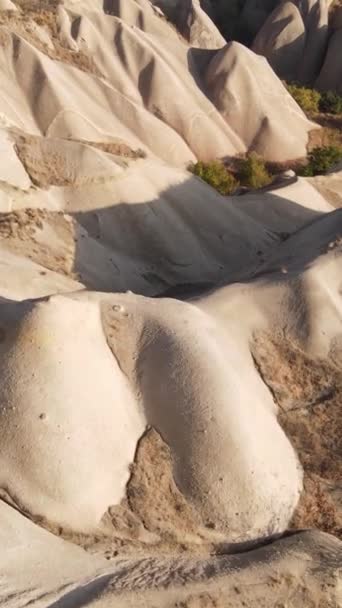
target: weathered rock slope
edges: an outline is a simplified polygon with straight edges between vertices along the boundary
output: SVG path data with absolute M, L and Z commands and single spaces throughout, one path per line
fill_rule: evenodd
M 225 198 L 185 169 L 188 161 L 238 155 L 253 149 L 275 162 L 304 156 L 310 124 L 265 60 L 236 42 L 225 44 L 204 10 L 204 3 L 186 2 L 171 26 L 161 9 L 146 0 L 67 1 L 62 5 L 20 1 L 0 4 L 0 422 L 0 608 L 162 607 L 169 608 L 340 607 L 341 599 L 341 486 L 342 248 L 341 171 L 309 179 L 284 174 L 268 187 Z

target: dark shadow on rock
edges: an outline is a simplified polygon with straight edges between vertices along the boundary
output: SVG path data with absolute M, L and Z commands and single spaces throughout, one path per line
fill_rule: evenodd
M 317 5 L 313 6 L 310 11 L 308 0 L 301 2 L 300 12 L 305 31 L 294 40 L 278 49 L 273 47 L 278 38 L 292 22 L 292 16 L 273 22 L 272 27 L 266 25 L 265 32 L 260 29 L 252 45 L 252 49 L 257 53 L 266 57 L 275 73 L 282 79 L 295 82 L 312 87 L 322 68 L 328 47 L 329 29 L 328 25 L 319 26 L 319 21 L 321 16 Z
M 97 577 L 85 584 L 80 584 L 74 589 L 65 594 L 59 599 L 48 606 L 48 608 L 83 608 L 88 605 L 89 606 L 91 602 L 95 601 L 100 598 L 105 589 L 109 587 L 114 575 L 106 574 L 101 576 Z
M 328 26 L 323 26 L 307 36 L 303 57 L 297 73 L 297 79 L 299 83 L 308 86 L 313 86 L 315 81 L 319 75 L 324 63 L 325 58 L 328 46 L 328 37 L 329 31 Z
M 306 34 L 302 33 L 294 40 L 290 44 L 285 44 L 280 48 L 276 49 L 272 46 L 278 37 L 291 22 L 291 18 L 289 17 L 280 20 L 273 25 L 272 36 L 267 38 L 265 42 L 266 46 L 262 48 L 260 38 L 259 40 L 260 31 L 253 43 L 252 50 L 260 55 L 265 56 L 273 70 L 279 78 L 289 81 L 296 81 L 300 64 L 302 60 L 306 42 Z
M 197 85 L 206 96 L 208 96 L 207 94 L 203 76 L 204 76 L 206 72 L 210 62 L 218 51 L 217 49 L 213 50 L 204 49 L 192 47 L 188 51 L 187 56 L 188 70 L 194 79 Z
M 186 297 L 194 293 L 200 293 L 217 285 L 224 285 L 253 278 L 272 251 L 292 232 L 326 215 L 308 209 L 280 196 L 280 190 L 276 194 L 268 192 L 260 193 L 261 200 L 255 200 L 255 205 L 262 205 L 262 222 L 253 215 L 253 204 L 244 209 L 244 196 L 231 198 L 219 196 L 208 188 L 208 200 L 203 195 L 203 185 L 199 188 L 199 180 L 192 176 L 186 182 L 172 187 L 161 193 L 158 198 L 142 203 L 128 203 L 123 200 L 118 204 L 83 213 L 73 214 L 80 228 L 76 246 L 74 270 L 88 288 L 101 291 L 132 291 L 139 294 L 153 296 L 164 295 Z M 273 209 L 276 209 L 279 220 L 276 227 L 267 220 Z

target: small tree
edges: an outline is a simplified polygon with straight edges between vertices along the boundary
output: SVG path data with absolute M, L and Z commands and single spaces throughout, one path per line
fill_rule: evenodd
M 239 173 L 239 177 L 241 184 L 247 187 L 256 189 L 263 187 L 267 185 L 272 181 L 272 177 L 266 169 L 264 160 L 258 155 L 253 152 L 245 159 L 241 160 L 240 165 Z
M 286 88 L 296 102 L 301 108 L 305 113 L 317 113 L 319 110 L 319 106 L 321 95 L 318 91 L 309 88 L 298 86 L 295 84 L 289 84 L 285 83 Z
M 325 113 L 338 114 L 342 114 L 342 96 L 335 91 L 322 92 L 319 104 L 319 108 L 321 112 Z
M 309 153 L 307 165 L 301 169 L 299 173 L 300 175 L 309 177 L 326 173 L 330 169 L 338 162 L 342 159 L 342 146 L 329 146 L 327 147 L 316 147 Z
M 228 171 L 221 161 L 212 161 L 207 163 L 200 161 L 189 166 L 189 170 L 195 175 L 199 177 L 223 195 L 229 195 L 237 188 L 239 184 L 232 173 Z

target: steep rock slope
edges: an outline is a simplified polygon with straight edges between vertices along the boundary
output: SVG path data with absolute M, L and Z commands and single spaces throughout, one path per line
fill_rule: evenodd
M 237 43 L 211 48 L 213 27 L 199 28 L 203 16 L 197 2 L 188 3 L 186 41 L 147 0 L 67 1 L 63 6 L 37 10 L 38 3 L 22 12 L 0 12 L 1 32 L 0 223 L 0 608 L 56 608 L 161 606 L 167 608 L 233 608 L 286 605 L 290 608 L 340 605 L 341 542 L 324 532 L 292 530 L 313 527 L 338 536 L 341 530 L 340 461 L 342 331 L 341 272 L 342 247 L 341 172 L 309 180 L 286 174 L 265 189 L 225 198 L 183 168 L 188 161 L 257 149 L 275 160 L 302 153 L 310 125 L 265 61 Z M 285 120 L 289 133 L 278 126 Z
M 216 53 L 208 65 L 205 78 L 208 95 L 225 119 L 227 123 L 235 125 L 235 130 L 243 141 L 247 144 L 248 150 L 256 152 L 265 158 L 280 162 L 285 156 L 292 158 L 297 155 L 299 151 L 297 137 L 293 134 L 304 129 L 303 118 L 297 111 L 296 104 L 284 95 L 284 87 L 279 80 L 274 80 L 271 86 L 270 69 L 268 65 L 242 45 L 232 42 Z M 284 111 L 290 116 L 293 129 L 288 130 L 288 125 L 284 117 Z M 253 111 L 248 111 L 248 99 L 254 99 Z
M 266 56 L 276 73 L 282 78 L 301 82 L 305 84 L 312 83 L 321 69 L 328 41 L 328 6 L 326 0 L 316 0 L 304 6 L 300 3 L 290 2 L 280 3 L 270 15 L 259 32 L 252 46 L 253 51 Z
M 228 199 L 221 196 L 206 184 L 185 171 L 173 168 L 158 160 L 134 158 L 134 153 L 118 144 L 93 145 L 53 138 L 25 136 L 13 131 L 3 131 L 8 170 L 2 169 L 7 185 L 0 185 L 1 209 L 4 214 L 0 227 L 2 238 L 1 248 L 6 254 L 30 256 L 31 263 L 44 264 L 51 272 L 57 269 L 70 279 L 83 282 L 88 288 L 108 291 L 123 291 L 130 289 L 145 295 L 157 295 L 180 284 L 197 285 L 213 285 L 224 280 L 232 281 L 251 274 L 257 268 L 264 253 L 279 241 L 281 232 L 291 232 L 332 207 L 304 180 L 274 186 L 267 191 Z M 17 279 L 9 273 L 3 283 L 8 297 L 17 298 Z M 32 281 L 22 283 L 23 298 L 32 293 Z M 37 279 L 43 287 L 45 277 L 37 266 Z M 23 210 L 28 207 L 32 208 L 29 215 Z
M 329 13 L 331 2 L 327 0 L 312 0 L 305 2 L 298 0 L 290 0 L 285 2 L 279 1 L 258 32 L 251 47 L 255 52 L 266 57 L 279 77 L 291 81 L 296 81 L 306 85 L 316 84 L 317 88 L 323 90 L 340 90 L 341 84 L 341 62 L 336 59 L 340 56 L 340 28 L 338 16 L 338 11 Z
M 255 52 L 265 56 L 276 73 L 282 78 L 290 81 L 295 80 L 298 73 L 300 63 L 304 53 L 306 42 L 306 29 L 300 12 L 294 3 L 289 1 L 278 5 L 270 15 L 261 29 L 258 33 L 253 43 L 252 48 Z
M 0 306 L 2 399 L 2 466 L 1 498 L 41 524 L 102 554 L 115 555 L 129 546 L 158 553 L 158 544 L 177 537 L 190 508 L 194 529 L 187 523 L 182 541 L 195 546 L 226 547 L 229 543 L 277 532 L 287 526 L 297 503 L 302 474 L 297 459 L 277 420 L 280 409 L 284 428 L 291 429 L 290 419 L 285 424 L 283 411 L 311 405 L 294 401 L 299 389 L 295 384 L 286 401 L 277 384 L 274 370 L 271 379 L 267 367 L 272 362 L 266 348 L 272 341 L 293 344 L 290 354 L 299 351 L 316 362 L 341 360 L 341 212 L 320 216 L 269 253 L 252 280 L 226 285 L 187 304 L 179 301 L 148 299 L 131 294 L 102 294 L 86 292 L 19 302 L 3 301 Z M 284 581 L 287 594 L 295 583 L 289 573 L 308 563 L 304 555 L 315 555 L 315 542 L 319 542 L 319 564 L 302 579 L 303 606 L 310 606 L 312 585 L 320 585 L 321 601 L 338 603 L 338 558 L 327 563 L 323 547 L 331 555 L 339 551 L 338 543 L 314 535 L 294 538 L 288 554 L 286 538 L 265 548 L 265 559 L 279 569 L 279 580 Z M 167 492 L 174 479 L 184 498 L 177 498 L 175 513 L 165 510 L 162 502 L 156 501 L 156 490 L 152 483 L 152 471 L 164 466 L 160 444 L 145 473 L 147 485 L 131 476 L 134 450 L 148 423 L 159 432 L 171 448 L 171 477 L 159 492 Z M 58 575 L 45 574 L 29 597 L 35 600 L 43 586 L 61 598 L 66 592 L 59 585 L 60 577 L 69 585 L 67 593 L 78 588 L 78 557 L 71 549 L 68 573 L 61 564 Z M 241 579 L 232 575 L 239 558 L 227 557 L 227 585 L 238 585 L 251 574 L 246 562 Z M 101 602 L 112 602 L 122 587 L 112 568 L 120 565 L 115 563 L 101 572 L 115 577 Z M 28 590 L 5 562 L 2 569 L 18 596 L 19 591 L 27 596 Z M 126 586 L 134 593 L 135 560 L 125 560 Z M 141 592 L 152 571 L 158 576 L 163 563 L 156 556 L 154 569 L 148 561 L 141 580 Z M 184 562 L 195 575 L 208 561 L 190 558 Z M 1 523 L 6 546 L 14 548 L 8 526 L 9 513 Z M 271 598 L 266 582 L 259 590 L 266 606 L 273 606 L 274 584 Z M 260 548 L 247 554 L 249 564 L 258 569 Z M 208 574 L 199 575 L 204 589 L 212 597 Z M 102 563 L 96 560 L 86 566 L 100 574 Z M 38 540 L 42 533 L 32 527 L 26 533 Z M 214 574 L 222 558 L 210 558 Z M 97 592 L 90 572 L 87 580 L 96 598 Z M 53 546 L 47 534 L 40 550 Z M 55 551 L 69 551 L 66 545 L 54 546 Z M 241 601 L 253 601 L 243 589 Z M 156 502 L 154 514 L 144 506 Z M 274 402 L 264 382 L 273 387 Z M 181 598 L 176 582 L 174 598 Z M 84 588 L 84 602 L 92 601 Z M 12 606 L 5 596 L 3 606 Z M 95 350 L 98 369 L 93 367 Z M 277 592 L 282 599 L 283 584 Z M 156 483 L 160 486 L 164 471 Z M 179 562 L 170 562 L 171 570 Z M 130 500 L 125 504 L 125 490 Z
M 164 556 L 157 560 L 153 557 L 137 558 L 109 563 L 99 556 L 93 557 L 71 544 L 56 538 L 33 524 L 6 505 L 0 504 L 2 526 L 0 533 L 2 550 L 0 558 L 0 567 L 5 584 L 0 587 L 0 604 L 6 608 L 14 608 L 28 603 L 35 608 L 54 606 L 112 608 L 154 605 L 167 608 L 179 606 L 179 602 L 193 606 L 200 605 L 242 608 L 247 600 L 250 608 L 257 608 L 262 600 L 264 606 L 273 606 L 276 599 L 279 603 L 286 601 L 290 592 L 294 607 L 298 601 L 306 608 L 314 601 L 321 601 L 333 606 L 339 603 L 338 579 L 340 543 L 323 533 L 305 532 L 260 548 L 246 555 L 225 555 L 206 557 Z M 251 561 L 255 567 L 250 571 Z M 18 569 L 22 573 L 18 580 Z
M 249 538 L 284 529 L 289 522 L 299 496 L 300 476 L 292 451 L 278 428 L 273 403 L 255 371 L 248 345 L 255 332 L 286 333 L 314 357 L 328 357 L 334 341 L 340 339 L 339 283 L 341 212 L 322 214 L 331 207 L 302 180 L 258 195 L 224 199 L 194 177 L 186 181 L 185 174 L 145 160 L 130 160 L 131 168 L 105 152 L 80 144 L 35 138 L 29 143 L 18 140 L 17 151 L 27 169 L 50 189 L 16 192 L 18 211 L 2 215 L 2 263 L 9 264 L 9 272 L 0 279 L 2 298 L 25 300 L 21 303 L 5 302 L 2 306 L 2 373 L 4 425 L 3 453 L 12 482 L 2 479 L 8 498 L 26 512 L 53 522 L 85 530 L 96 527 L 107 508 L 121 500 L 137 443 L 147 423 L 158 429 L 173 451 L 177 484 L 206 520 L 213 515 L 216 525 L 232 538 Z M 80 264 L 85 283 L 102 281 L 103 289 L 164 290 L 158 274 L 172 271 L 163 287 L 204 280 L 215 285 L 240 280 L 240 284 L 227 285 L 190 305 L 164 300 L 150 300 L 131 295 L 80 294 L 34 302 L 25 298 L 48 293 L 52 278 L 42 268 L 71 276 Z M 277 447 L 285 453 L 277 458 L 279 487 L 273 488 L 274 471 L 270 470 L 270 486 L 262 486 L 258 476 L 266 478 L 266 461 L 273 465 L 272 457 L 262 456 L 258 473 L 258 457 L 268 446 L 255 435 L 249 463 L 244 442 L 259 420 L 272 426 L 271 435 L 280 432 Z M 102 430 L 91 437 L 101 436 L 101 451 L 88 435 L 80 435 L 79 409 L 62 412 L 58 403 L 75 403 L 84 397 L 82 416 L 94 416 L 92 402 L 100 402 L 109 410 L 90 423 L 92 428 L 106 418 L 107 444 Z M 159 171 L 159 186 L 180 179 L 180 190 L 174 195 L 164 192 L 156 204 L 131 204 L 129 186 L 132 181 L 157 188 L 156 167 Z M 42 424 L 51 455 L 46 480 L 41 473 L 38 487 L 33 492 L 31 474 L 45 458 L 42 437 L 35 455 L 31 441 Z M 127 436 L 121 462 L 114 469 L 109 463 L 116 457 L 115 434 L 120 422 Z M 95 459 L 92 477 L 87 459 L 82 478 L 76 436 Z M 242 445 L 242 455 L 235 465 L 218 444 L 221 432 L 223 445 Z M 57 170 L 49 174 L 49 147 L 60 155 L 58 182 L 53 186 Z M 123 417 L 108 423 L 114 413 L 110 404 L 114 393 L 125 407 Z M 27 263 L 18 293 L 18 276 L 9 274 L 19 256 Z M 27 435 L 18 439 L 24 458 L 17 460 L 14 428 L 22 427 Z M 91 371 L 94 347 L 99 350 L 98 360 L 107 359 L 94 376 Z M 32 401 L 25 424 L 21 426 L 21 398 Z M 229 421 L 228 411 L 239 400 L 242 419 Z M 45 199 L 46 210 L 23 210 L 28 197 L 38 205 Z M 180 405 L 173 418 L 168 416 L 167 396 Z M 124 209 L 115 212 L 114 197 L 126 197 Z M 153 381 L 157 361 L 164 393 Z M 209 351 L 214 370 L 198 375 L 198 370 L 206 367 Z M 98 470 L 107 470 L 108 480 L 103 479 L 97 492 Z M 208 467 L 208 453 L 213 453 L 213 436 L 218 453 Z M 93 203 L 107 195 L 107 211 Z M 44 378 L 44 404 L 39 401 L 40 378 Z M 88 477 L 87 497 L 78 490 Z M 168 378 L 171 365 L 175 366 L 172 383 L 168 390 Z M 184 443 L 178 429 L 178 415 L 184 427 Z M 71 292 L 73 282 L 54 289 Z M 230 478 L 224 464 L 228 458 L 232 465 Z M 85 386 L 81 369 L 90 368 Z M 238 478 L 232 504 L 229 492 Z M 83 340 L 82 357 L 74 350 Z M 284 233 L 295 235 L 280 245 Z M 55 373 L 57 358 L 63 383 Z M 63 473 L 59 452 L 64 456 L 66 469 Z M 92 194 L 87 205 L 85 194 L 91 186 Z M 179 193 L 189 188 L 187 202 Z M 186 410 L 192 430 L 186 431 Z M 249 394 L 253 394 L 253 409 L 248 406 Z M 297 204 L 307 196 L 307 208 Z M 77 500 L 81 493 L 85 516 Z M 64 213 L 50 210 L 59 204 Z M 253 412 L 257 419 L 251 426 L 249 420 Z M 221 453 L 223 458 L 221 475 L 218 470 Z M 242 491 L 247 486 L 251 504 Z M 53 460 L 59 461 L 55 477 Z M 193 431 L 193 447 L 187 452 Z M 35 269 L 37 282 L 30 283 Z M 255 499 L 250 493 L 255 481 Z M 75 213 L 74 221 L 64 212 Z M 256 408 L 256 394 L 261 404 Z
M 340 27 L 333 32 L 330 38 L 324 63 L 316 81 L 315 86 L 320 90 L 335 90 L 341 94 L 342 94 L 342 70 L 341 61 L 336 61 L 336 57 L 341 57 L 342 49 L 342 22 Z
M 176 22 L 176 24 L 179 30 L 186 38 L 192 46 L 211 49 L 220 48 L 225 44 L 225 40 L 206 13 L 201 7 L 199 0 L 192 0 L 188 3 L 182 3 L 180 14 Z
M 261 87 L 278 93 L 277 105 L 291 135 L 288 146 L 267 122 L 270 105 L 262 105 L 259 112 L 259 122 L 251 124 L 242 137 L 234 121 L 229 121 L 229 101 L 223 106 L 215 107 L 216 90 L 211 91 L 205 82 L 206 63 L 212 58 L 212 51 L 202 50 L 200 56 L 156 13 L 147 1 L 125 0 L 108 5 L 105 12 L 93 9 L 78 15 L 79 4 L 72 4 L 73 10 L 60 7 L 51 15 L 54 37 L 49 39 L 50 51 L 40 40 L 48 31 L 40 26 L 38 42 L 35 29 L 30 29 L 13 15 L 7 19 L 2 27 L 0 65 L 3 87 L 0 109 L 3 125 L 11 125 L 31 134 L 96 141 L 119 140 L 134 149 L 139 149 L 175 164 L 185 164 L 197 158 L 203 160 L 240 154 L 250 149 L 251 142 L 259 138 L 263 139 L 262 149 L 268 159 L 281 161 L 305 156 L 308 132 L 316 127 L 307 120 L 266 64 L 251 53 L 247 56 L 244 47 L 226 47 L 227 60 L 223 71 L 227 92 L 234 98 L 249 90 L 262 102 Z M 241 110 L 245 115 L 249 109 L 245 105 Z M 59 51 L 54 58 L 57 43 Z

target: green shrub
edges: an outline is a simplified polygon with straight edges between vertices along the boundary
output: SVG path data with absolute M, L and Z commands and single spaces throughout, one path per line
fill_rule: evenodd
M 190 165 L 189 170 L 195 175 L 199 177 L 223 195 L 231 194 L 239 185 L 233 174 L 228 171 L 222 162 L 218 161 L 212 161 L 207 163 L 200 161 L 195 164 Z
M 325 173 L 331 168 L 339 161 L 342 159 L 342 146 L 330 146 L 326 147 L 317 147 L 312 150 L 309 154 L 308 159 L 308 164 L 299 171 L 300 175 L 309 177 Z
M 319 104 L 319 110 L 324 113 L 338 114 L 342 114 L 342 96 L 337 93 L 338 92 L 332 91 L 322 92 Z
M 321 95 L 318 91 L 309 88 L 303 87 L 293 84 L 289 84 L 285 83 L 288 91 L 297 103 L 302 109 L 306 113 L 317 113 L 319 110 L 319 106 Z
M 263 187 L 267 185 L 272 181 L 272 177 L 266 169 L 264 160 L 255 153 L 251 153 L 247 158 L 240 161 L 239 178 L 242 185 L 247 187 L 256 189 Z

